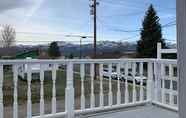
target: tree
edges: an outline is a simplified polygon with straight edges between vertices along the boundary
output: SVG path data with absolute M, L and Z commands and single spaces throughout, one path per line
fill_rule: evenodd
M 165 48 L 165 42 L 163 38 L 162 37 L 162 31 L 160 23 L 159 24 L 160 19 L 157 15 L 157 14 L 153 6 L 154 5 L 150 5 L 150 6 L 147 11 L 142 24 L 143 28 L 141 30 L 141 38 L 137 43 L 137 47 L 138 55 L 141 57 L 155 58 L 157 55 L 157 43 L 160 42 L 162 43 L 163 48 Z
M 70 53 L 69 58 L 69 59 L 73 59 L 74 57 L 73 53 Z
M 49 47 L 48 52 L 49 56 L 53 58 L 56 58 L 60 56 L 61 55 L 59 49 L 57 42 L 52 42 Z
M 1 33 L 2 42 L 4 47 L 8 48 L 14 45 L 15 41 L 16 35 L 15 29 L 13 28 L 9 25 L 5 25 L 3 28 L 2 32 Z

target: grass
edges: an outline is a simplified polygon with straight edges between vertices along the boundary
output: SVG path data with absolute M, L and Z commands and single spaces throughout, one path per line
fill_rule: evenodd
M 6 106 L 13 105 L 13 94 L 14 90 L 13 81 L 13 73 L 10 71 L 6 71 L 4 74 L 3 92 L 4 104 Z M 56 84 L 56 99 L 59 100 L 64 100 L 65 95 L 66 79 L 66 72 L 62 71 L 63 70 L 59 70 L 57 71 Z M 52 86 L 53 88 L 52 81 L 52 76 L 50 71 L 46 71 L 45 73 L 44 88 L 44 100 L 47 101 L 51 101 L 52 97 Z M 20 105 L 22 104 L 26 104 L 27 100 L 27 81 L 19 79 L 18 80 L 18 104 Z M 40 99 L 40 81 L 38 80 L 34 80 L 31 85 L 32 101 L 32 103 L 39 103 Z M 75 97 L 79 97 L 81 94 L 81 84 L 80 75 L 76 73 L 75 75 L 74 73 L 74 83 Z M 85 88 L 85 96 L 86 96 L 90 95 L 91 91 L 91 84 L 90 77 L 86 75 L 84 84 Z M 109 91 L 109 81 L 106 79 L 104 79 L 103 82 L 103 88 L 104 94 L 107 94 Z M 98 80 L 94 80 L 94 92 L 95 94 L 99 94 L 100 90 L 100 86 L 99 79 Z M 112 80 L 112 90 L 113 94 L 116 94 L 117 92 L 117 81 Z M 124 91 L 124 83 L 121 83 L 121 91 Z M 132 91 L 132 85 L 129 84 L 129 91 Z M 38 77 L 40 76 L 36 74 L 32 74 L 32 77 Z
M 4 98 L 4 102 L 5 106 L 8 105 L 13 104 L 13 87 L 14 89 L 13 83 L 13 79 L 12 74 L 10 71 L 9 73 L 5 73 L 4 81 L 3 85 Z M 58 97 L 62 97 L 64 96 L 64 92 L 66 83 L 66 79 L 64 72 L 57 71 L 56 86 L 56 96 Z M 27 100 L 27 81 L 19 79 L 18 80 L 18 103 L 21 104 L 25 104 L 25 103 Z M 45 72 L 44 89 L 44 98 L 47 100 L 51 99 L 52 95 L 52 80 L 50 79 L 51 77 L 51 72 Z M 36 81 L 32 81 L 31 87 L 32 97 L 32 102 L 35 103 L 39 102 L 40 98 L 40 81 L 38 80 L 34 80 Z M 32 76 L 34 76 L 33 74 Z M 60 92 L 61 91 L 63 92 Z

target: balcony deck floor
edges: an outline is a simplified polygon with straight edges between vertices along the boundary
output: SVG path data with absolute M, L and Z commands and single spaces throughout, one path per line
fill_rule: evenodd
M 148 105 L 146 106 L 142 106 L 130 108 L 122 110 L 109 112 L 95 114 L 89 115 L 87 115 L 80 118 L 178 118 L 178 113 L 173 111 L 168 110 L 163 108 L 152 105 Z

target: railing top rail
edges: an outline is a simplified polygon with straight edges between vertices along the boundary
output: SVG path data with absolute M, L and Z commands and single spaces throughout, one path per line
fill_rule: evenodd
M 51 59 L 28 59 L 12 60 L 0 60 L 0 64 L 27 64 L 37 63 L 56 64 L 65 64 L 70 62 L 75 63 L 116 63 L 125 61 L 132 62 L 153 62 L 157 61 L 175 63 L 177 62 L 177 60 L 169 59 L 161 59 L 145 58 L 136 58 L 134 59 L 130 58 L 127 58 L 123 59 L 53 59 L 55 60 Z
M 25 63 L 70 63 L 68 62 L 77 63 L 107 63 L 111 62 L 115 63 L 114 62 L 116 63 L 122 61 L 132 61 L 143 62 L 147 62 L 155 60 L 153 59 L 54 59 L 56 60 L 48 59 L 23 59 L 19 60 L 0 60 L 0 64 L 18 64 L 22 63 L 20 64 Z
M 174 49 L 164 49 L 162 48 L 162 44 L 161 43 L 157 43 L 157 58 L 160 59 L 162 58 L 162 54 L 172 54 L 177 53 L 177 49 L 176 48 Z
M 168 63 L 177 64 L 177 59 L 156 59 L 153 61 L 164 63 Z

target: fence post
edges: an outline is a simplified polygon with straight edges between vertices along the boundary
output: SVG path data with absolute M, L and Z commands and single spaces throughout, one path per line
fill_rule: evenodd
M 73 64 L 74 63 L 70 62 L 68 63 L 67 64 L 67 75 L 65 94 L 65 106 L 66 114 L 67 112 L 66 118 L 74 118 L 74 94 L 73 79 Z
M 157 43 L 157 59 L 161 59 L 162 57 L 161 50 L 162 46 L 161 43 Z
M 151 102 L 152 102 L 152 95 L 153 85 L 152 81 L 153 83 L 153 66 L 152 62 L 148 62 L 148 73 L 147 77 L 148 75 L 147 84 L 147 100 Z

